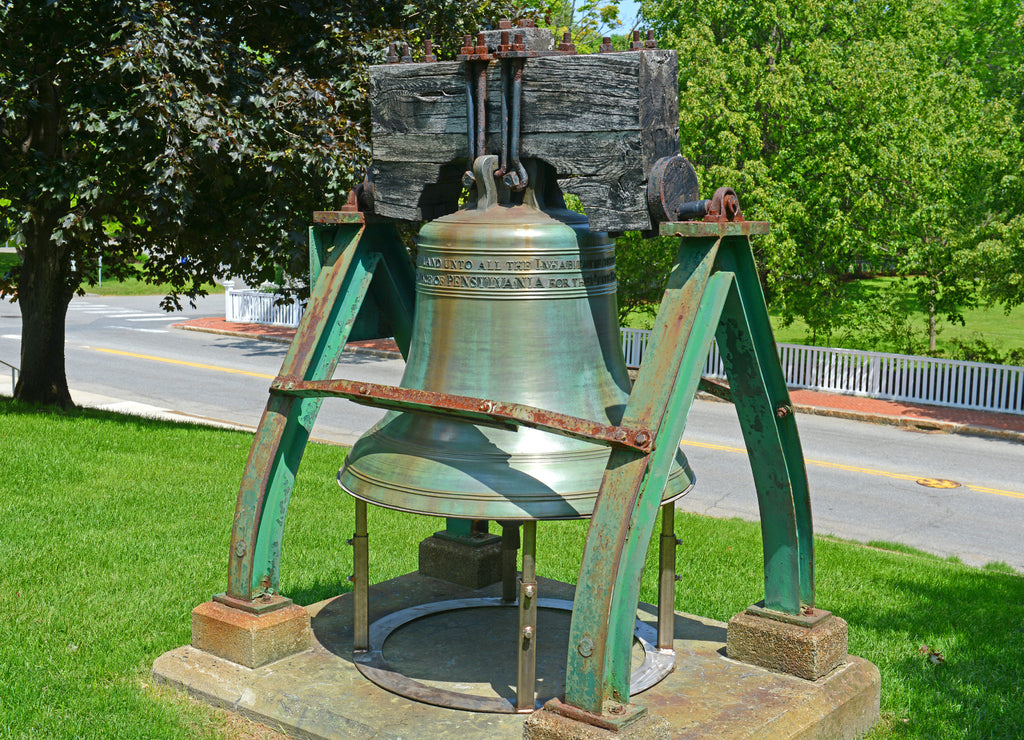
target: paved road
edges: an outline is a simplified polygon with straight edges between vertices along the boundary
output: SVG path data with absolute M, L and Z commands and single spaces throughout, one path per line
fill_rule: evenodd
M 1002 560 L 1024 571 L 1024 445 L 987 439 L 917 432 L 838 419 L 800 415 L 799 424 L 811 485 L 816 531 L 867 542 L 877 540 L 900 542 L 945 556 L 954 554 L 973 565 Z M 222 315 L 221 300 L 215 296 L 183 314 L 162 315 L 154 298 L 86 298 L 73 301 L 67 323 L 67 363 L 69 383 L 79 400 L 104 401 L 121 400 L 249 426 L 258 423 L 270 379 L 276 374 L 287 347 L 281 344 L 173 329 L 169 325 L 190 317 Z M 699 478 L 695 490 L 681 501 L 680 508 L 704 514 L 757 519 L 756 500 L 735 414 L 727 404 L 697 401 L 693 409 L 683 445 Z M 314 437 L 350 444 L 379 417 L 380 413 L 344 401 L 328 400 L 314 430 Z M 346 353 L 336 375 L 397 385 L 402 372 L 402 362 Z M 0 361 L 17 359 L 20 324 L 16 306 L 0 303 Z M 949 479 L 961 485 L 948 489 L 920 486 L 918 479 Z

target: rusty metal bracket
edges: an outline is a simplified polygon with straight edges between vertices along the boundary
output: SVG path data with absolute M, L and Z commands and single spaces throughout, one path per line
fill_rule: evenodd
M 593 421 L 520 404 L 341 379 L 303 381 L 294 377 L 280 376 L 271 384 L 271 393 L 304 398 L 341 397 L 363 405 L 391 410 L 434 414 L 462 419 L 473 423 L 512 429 L 519 427 L 527 427 L 616 448 L 628 449 L 649 454 L 653 448 L 653 439 L 649 430 L 643 427 L 603 425 Z

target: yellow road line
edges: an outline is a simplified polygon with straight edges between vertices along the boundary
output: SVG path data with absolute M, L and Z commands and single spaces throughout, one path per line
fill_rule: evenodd
M 805 464 L 820 467 L 859 473 L 900 480 L 915 481 L 921 480 L 921 476 L 910 475 L 875 469 L 821 461 L 805 458 Z M 991 488 L 967 484 L 962 484 L 968 489 L 975 492 L 1024 499 L 1024 493 Z M 722 451 L 746 454 L 746 449 L 736 447 L 688 441 L 684 440 L 683 445 Z
M 222 372 L 249 376 L 273 380 L 276 376 L 253 372 L 218 366 L 191 362 L 173 359 L 102 348 L 96 347 L 90 347 L 95 351 L 112 354 L 179 365 Z

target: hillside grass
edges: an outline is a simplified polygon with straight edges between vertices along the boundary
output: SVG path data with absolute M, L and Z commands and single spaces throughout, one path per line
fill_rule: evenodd
M 228 541 L 238 484 L 252 438 L 248 434 L 86 410 L 52 414 L 0 398 L 5 463 L 0 468 L 0 560 L 6 568 L 0 600 L 0 738 L 228 738 L 238 733 L 238 719 L 151 685 L 150 666 L 160 654 L 190 641 L 190 609 L 225 588 Z M 963 738 L 1024 736 L 1024 652 L 1020 648 L 1024 618 L 1024 578 L 996 564 L 981 570 L 904 548 L 897 551 L 826 538 L 817 538 L 818 605 L 844 617 L 850 624 L 850 650 L 881 668 L 883 720 L 874 738 Z M 352 499 L 339 491 L 334 477 L 345 455 L 344 448 L 310 444 L 290 504 L 282 563 L 281 591 L 304 605 L 347 591 L 351 562 Z M 678 609 L 724 621 L 763 596 L 760 531 L 753 523 L 679 514 Z M 440 520 L 370 508 L 370 528 L 375 543 L 371 575 L 376 582 L 416 569 L 416 543 L 440 527 Z M 582 522 L 544 522 L 538 531 L 539 574 L 572 582 L 576 578 L 586 530 Z M 640 598 L 650 603 L 656 599 L 656 571 L 651 551 Z M 920 651 L 922 644 L 945 655 L 945 663 L 933 664 Z

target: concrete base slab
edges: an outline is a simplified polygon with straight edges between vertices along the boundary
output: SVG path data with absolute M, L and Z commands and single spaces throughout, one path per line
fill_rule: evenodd
M 313 633 L 309 650 L 252 670 L 187 645 L 162 655 L 154 665 L 154 678 L 209 703 L 232 710 L 294 736 L 308 738 L 384 738 L 468 740 L 523 737 L 525 716 L 460 711 L 417 703 L 381 689 L 358 673 L 351 659 L 352 605 L 349 593 L 308 607 Z M 839 738 L 863 735 L 878 719 L 880 678 L 875 666 L 852 655 L 832 673 L 814 682 L 725 658 L 726 624 L 677 612 L 675 632 L 676 670 L 658 685 L 632 699 L 669 724 L 672 738 Z M 385 656 L 404 674 L 421 682 L 468 693 L 515 699 L 515 632 L 514 607 L 433 615 L 398 629 L 384 647 Z M 500 584 L 476 591 L 417 574 L 410 574 L 370 588 L 370 620 L 415 604 L 459 598 L 500 595 Z M 568 639 L 568 614 L 549 611 L 538 627 L 538 698 L 543 701 L 562 692 Z M 541 597 L 572 598 L 571 586 L 541 579 L 539 589 Z M 642 604 L 639 617 L 654 624 L 656 609 Z

